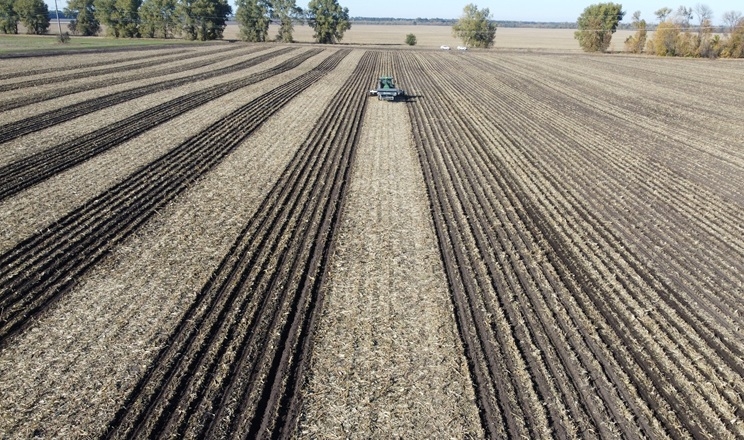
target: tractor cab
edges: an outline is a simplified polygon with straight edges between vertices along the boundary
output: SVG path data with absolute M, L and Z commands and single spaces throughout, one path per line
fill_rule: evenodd
M 398 98 L 403 98 L 405 95 L 405 91 L 396 87 L 393 77 L 389 76 L 381 76 L 378 80 L 378 88 L 369 91 L 371 96 L 377 96 L 379 100 L 394 101 Z
M 380 77 L 379 80 L 378 85 L 378 89 L 394 89 L 396 88 L 392 77 Z

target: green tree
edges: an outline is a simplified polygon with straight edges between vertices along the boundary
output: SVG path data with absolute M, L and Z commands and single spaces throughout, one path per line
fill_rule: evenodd
M 66 17 L 73 17 L 67 26 L 74 35 L 90 36 L 97 35 L 100 30 L 100 23 L 95 16 L 95 8 L 93 0 L 69 0 L 68 5 L 64 10 Z
M 336 43 L 342 40 L 344 32 L 352 27 L 349 18 L 348 8 L 342 7 L 338 4 L 337 0 L 311 0 L 308 6 L 308 23 L 314 30 L 314 37 L 317 43 L 330 44 Z
M 636 30 L 635 34 L 627 38 L 625 42 L 626 51 L 633 53 L 641 53 L 646 44 L 647 34 L 646 26 L 647 27 L 646 21 L 640 18 L 641 12 L 637 10 L 633 15 L 632 27 Z
M 489 48 L 494 44 L 497 25 L 492 20 L 492 16 L 488 8 L 478 9 L 477 5 L 471 3 L 464 7 L 462 16 L 453 27 L 453 35 L 457 38 L 461 39 L 466 46 Z
M 150 38 L 172 38 L 179 31 L 178 26 L 178 18 L 176 14 L 176 8 L 177 0 L 144 0 L 139 12 L 140 20 L 140 32 L 142 36 Z
M 0 32 L 7 34 L 18 34 L 18 26 L 19 18 L 14 6 L 14 0 L 0 0 Z
M 293 42 L 293 27 L 295 22 L 302 22 L 304 13 L 303 8 L 298 7 L 295 0 L 273 0 L 270 7 L 271 13 L 271 17 L 279 21 L 279 29 L 276 38 L 277 41 L 288 43 Z
M 417 39 L 415 35 L 411 33 L 406 35 L 405 43 L 410 46 L 415 46 L 417 43 Z
M 139 9 L 142 4 L 142 0 L 116 0 L 116 7 L 119 12 L 120 20 L 120 36 L 128 38 L 135 38 L 140 37 L 139 24 L 140 26 Z
M 118 38 L 120 30 L 120 25 L 119 12 L 116 8 L 116 0 L 94 0 L 94 17 L 102 24 L 106 26 L 106 34 Z
M 673 12 L 671 8 L 667 7 L 663 7 L 654 12 L 660 23 L 666 21 L 666 18 Z
M 621 4 L 611 3 L 601 3 L 587 6 L 577 20 L 578 29 L 574 34 L 580 45 L 583 50 L 589 52 L 605 52 L 609 47 L 611 41 L 612 35 L 616 30 L 619 23 L 625 15 Z
M 29 34 L 34 34 L 41 35 L 46 33 L 50 23 L 48 7 L 43 0 L 15 0 L 14 9 L 17 13 L 20 20 L 24 25 L 26 27 Z
M 204 41 L 221 39 L 226 25 L 227 18 L 233 10 L 226 0 L 179 0 L 177 10 L 181 23 L 184 34 L 187 39 Z
M 102 24 L 106 26 L 107 34 L 116 38 L 123 37 L 131 38 L 140 36 L 139 25 L 140 25 L 139 10 L 143 0 L 94 0 L 95 18 Z
M 240 36 L 243 41 L 254 42 L 265 42 L 267 38 L 270 21 L 269 10 L 269 4 L 264 0 L 237 0 L 237 4 L 236 21 L 238 22 L 240 30 Z

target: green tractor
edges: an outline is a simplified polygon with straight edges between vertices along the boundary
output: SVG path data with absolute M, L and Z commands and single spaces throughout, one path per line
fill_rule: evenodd
M 393 77 L 389 76 L 381 76 L 378 81 L 378 87 L 369 91 L 370 96 L 377 96 L 378 100 L 393 101 L 397 99 L 405 99 L 405 91 L 396 87 Z

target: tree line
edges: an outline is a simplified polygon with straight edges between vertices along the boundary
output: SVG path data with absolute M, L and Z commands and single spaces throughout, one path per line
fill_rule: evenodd
M 235 18 L 240 28 L 240 38 L 245 41 L 254 42 L 260 42 L 269 41 L 268 31 L 270 22 L 277 22 L 278 30 L 273 40 L 292 43 L 294 24 L 307 22 L 314 30 L 314 38 L 316 42 L 327 44 L 337 43 L 342 40 L 344 32 L 351 28 L 348 8 L 341 7 L 336 0 L 311 0 L 306 10 L 297 6 L 294 0 L 237 0 L 237 10 Z
M 31 34 L 41 34 L 46 33 L 50 23 L 48 7 L 43 0 L 0 0 L 0 32 L 8 34 L 14 34 L 18 33 L 18 22 L 22 23 Z
M 91 36 L 99 34 L 104 26 L 108 36 L 119 38 L 173 38 L 180 37 L 190 40 L 220 40 L 233 9 L 225 0 L 69 0 L 63 14 L 71 19 L 67 27 L 73 35 Z M 238 0 L 235 18 L 240 28 L 241 39 L 248 41 L 268 41 L 269 23 L 279 24 L 277 35 L 272 39 L 283 42 L 293 42 L 294 24 L 307 22 L 314 28 L 316 41 L 322 43 L 335 43 L 341 40 L 345 31 L 351 27 L 347 9 L 340 6 L 336 0 L 311 0 L 306 10 L 297 6 L 295 0 Z M 19 21 L 31 34 L 46 34 L 50 23 L 48 8 L 43 0 L 0 0 L 0 33 L 17 34 Z
M 640 11 L 636 11 L 632 16 L 631 28 L 635 30 L 634 34 L 627 38 L 624 43 L 626 51 L 633 53 L 646 53 L 665 56 L 704 57 L 712 58 L 723 57 L 744 58 L 744 18 L 741 12 L 735 11 L 725 12 L 722 17 L 723 29 L 713 26 L 713 10 L 705 4 L 697 4 L 693 7 L 680 6 L 676 11 L 668 7 L 661 8 L 654 13 L 658 21 L 653 36 L 648 38 L 648 24 L 641 16 Z M 605 52 L 609 47 L 612 36 L 625 14 L 620 3 L 600 3 L 587 6 L 577 20 L 578 29 L 575 36 L 583 50 L 590 52 Z M 716 32 L 722 30 L 722 35 Z

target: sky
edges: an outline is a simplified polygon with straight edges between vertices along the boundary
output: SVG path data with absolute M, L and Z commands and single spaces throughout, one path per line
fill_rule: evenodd
M 721 17 L 724 12 L 734 10 L 744 13 L 744 0 L 689 0 L 685 2 L 681 0 L 635 0 L 631 1 L 613 0 L 567 0 L 561 1 L 535 0 L 524 0 L 516 2 L 465 0 L 462 3 L 442 0 L 337 0 L 341 6 L 349 8 L 350 17 L 436 18 L 459 18 L 465 5 L 472 2 L 480 8 L 489 8 L 495 21 L 519 21 L 574 22 L 586 6 L 604 1 L 614 1 L 621 4 L 626 14 L 624 22 L 629 22 L 634 11 L 641 10 L 641 17 L 649 22 L 655 22 L 654 11 L 666 6 L 675 10 L 681 5 L 691 7 L 698 3 L 708 5 L 714 12 L 714 24 L 721 24 Z M 296 0 L 298 6 L 306 8 L 310 0 Z M 67 5 L 67 0 L 57 0 L 60 11 Z M 54 10 L 54 0 L 46 0 L 50 10 Z M 235 0 L 228 0 L 235 10 Z
M 438 18 L 458 18 L 462 13 L 463 7 L 468 3 L 474 3 L 480 8 L 488 8 L 496 21 L 549 21 L 558 22 L 565 21 L 574 22 L 587 5 L 612 0 L 569 0 L 559 1 L 537 0 L 524 0 L 516 2 L 465 0 L 461 3 L 442 0 L 418 0 L 414 1 L 400 0 L 338 0 L 340 5 L 348 8 L 351 17 Z M 713 1 L 693 0 L 685 2 L 678 0 L 665 1 L 661 0 L 637 0 L 631 1 L 613 0 L 622 5 L 626 15 L 624 21 L 629 22 L 632 14 L 637 10 L 641 10 L 641 17 L 650 22 L 655 21 L 654 11 L 666 6 L 675 10 L 681 5 L 691 7 L 698 3 L 708 5 L 714 12 L 714 23 L 718 24 L 723 13 L 730 10 L 744 11 L 744 0 L 719 0 Z M 298 5 L 304 7 L 301 0 L 297 0 Z

